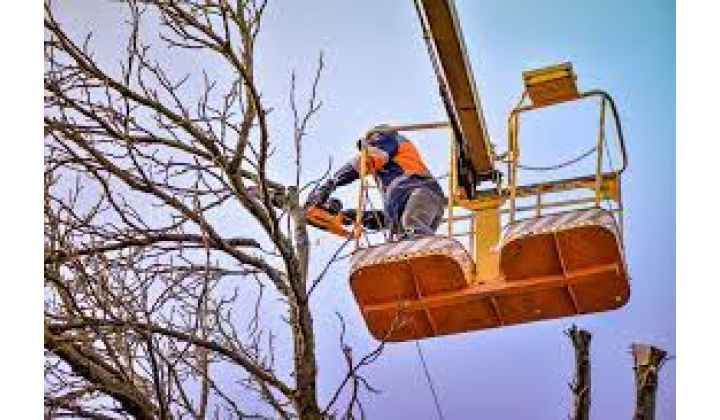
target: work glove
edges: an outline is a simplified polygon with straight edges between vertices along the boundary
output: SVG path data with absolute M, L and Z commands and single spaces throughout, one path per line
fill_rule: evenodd
M 380 210 L 367 210 L 362 212 L 361 222 L 364 227 L 371 230 L 379 231 L 387 228 L 387 221 L 384 212 Z M 357 211 L 356 209 L 341 210 L 343 215 L 342 223 L 347 226 L 355 223 Z

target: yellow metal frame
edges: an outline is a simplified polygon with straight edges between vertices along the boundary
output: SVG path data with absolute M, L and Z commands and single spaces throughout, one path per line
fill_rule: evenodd
M 533 104 L 539 105 L 555 103 L 560 100 L 571 99 L 577 97 L 578 91 L 575 82 L 576 76 L 570 63 L 563 63 L 522 73 L 526 91 Z
M 469 61 L 461 32 L 459 22 L 453 1 L 445 0 L 415 0 L 425 38 L 429 43 L 430 54 L 441 88 L 449 103 L 448 111 L 460 134 L 465 153 L 477 173 L 484 173 L 493 169 L 494 162 L 478 90 Z
M 553 103 L 519 106 L 512 110 L 509 117 L 508 162 L 509 183 L 510 217 L 511 222 L 516 219 L 516 198 L 532 195 L 538 195 L 537 205 L 539 210 L 571 204 L 580 204 L 579 200 L 564 200 L 553 203 L 541 203 L 539 196 L 546 192 L 554 192 L 569 191 L 577 189 L 591 189 L 594 194 L 594 203 L 596 207 L 600 207 L 602 201 L 610 200 L 616 203 L 620 221 L 622 217 L 622 202 L 620 192 L 620 181 L 621 175 L 627 165 L 627 155 L 616 109 L 611 97 L 605 92 L 595 90 L 580 94 L 573 98 L 559 100 Z M 535 110 L 559 103 L 585 99 L 595 97 L 600 98 L 600 106 L 598 130 L 598 139 L 596 145 L 596 167 L 594 176 L 581 177 L 548 182 L 526 186 L 517 186 L 517 173 L 520 150 L 518 138 L 518 120 L 521 113 Z M 615 121 L 617 148 L 621 151 L 622 162 L 619 167 L 613 168 L 608 172 L 603 172 L 604 154 L 606 150 L 605 132 L 606 126 L 606 110 L 609 105 Z

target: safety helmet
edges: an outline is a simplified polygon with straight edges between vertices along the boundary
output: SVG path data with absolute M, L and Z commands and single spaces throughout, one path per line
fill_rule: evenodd
M 358 150 L 362 149 L 363 144 L 367 143 L 370 144 L 374 143 L 376 140 L 385 135 L 393 133 L 393 132 L 377 132 L 370 136 L 366 135 L 358 139 L 356 143 Z M 370 131 L 383 130 L 392 127 L 388 124 L 380 124 L 373 127 Z

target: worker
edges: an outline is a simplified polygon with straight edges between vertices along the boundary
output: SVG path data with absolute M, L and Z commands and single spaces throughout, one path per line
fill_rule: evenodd
M 366 169 L 366 173 L 377 175 L 383 192 L 385 220 L 381 223 L 385 228 L 389 228 L 392 234 L 400 239 L 407 239 L 418 236 L 434 234 L 440 224 L 446 205 L 446 199 L 440 185 L 428 170 L 415 146 L 406 138 L 395 131 L 391 131 L 388 126 L 382 125 L 374 128 L 371 135 L 357 141 L 357 146 L 360 151 L 365 145 L 368 151 Z M 359 171 L 361 158 L 359 154 L 344 165 L 329 179 L 315 189 L 310 200 L 320 203 L 325 203 L 336 188 L 347 185 L 359 179 Z

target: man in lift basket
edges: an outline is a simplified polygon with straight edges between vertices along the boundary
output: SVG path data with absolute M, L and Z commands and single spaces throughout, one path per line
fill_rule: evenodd
M 384 213 L 372 212 L 363 212 L 363 225 L 372 229 L 380 229 L 389 228 L 392 234 L 400 239 L 409 239 L 413 237 L 433 234 L 440 224 L 446 205 L 446 199 L 440 186 L 425 165 L 416 147 L 406 138 L 395 131 L 391 131 L 387 125 L 381 125 L 373 128 L 373 134 L 357 141 L 357 146 L 360 151 L 365 145 L 367 149 L 366 174 L 376 174 L 383 191 Z M 336 188 L 350 184 L 359 179 L 361 158 L 360 153 L 343 166 L 330 178 L 314 190 L 308 198 L 308 202 L 320 206 L 326 205 L 332 193 Z M 347 217 L 348 222 L 353 217 Z

